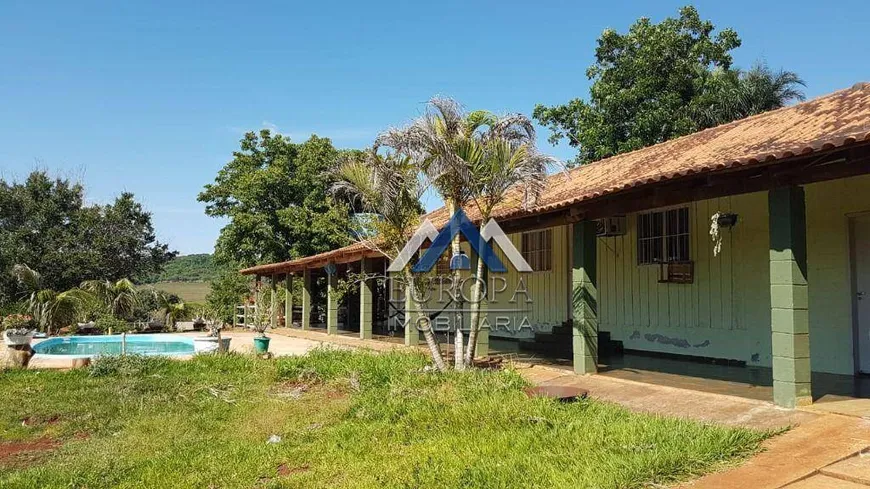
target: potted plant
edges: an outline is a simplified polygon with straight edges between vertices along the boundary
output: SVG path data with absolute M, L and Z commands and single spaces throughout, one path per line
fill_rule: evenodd
M 33 328 L 34 322 L 32 317 L 28 315 L 18 314 L 10 314 L 3 318 L 2 323 L 4 343 L 8 346 L 20 346 L 29 345 L 33 336 Z
M 267 353 L 269 348 L 270 338 L 266 336 L 265 332 L 270 323 L 272 314 L 271 305 L 266 303 L 262 294 L 258 294 L 256 307 L 254 312 L 253 323 L 254 329 L 259 335 L 254 338 L 254 349 L 256 354 L 263 354 Z
M 196 353 L 221 352 L 227 352 L 229 349 L 231 338 L 222 338 L 221 333 L 224 323 L 215 312 L 209 309 L 203 309 L 199 315 L 201 320 L 208 332 L 207 336 L 198 337 L 194 338 L 194 349 Z

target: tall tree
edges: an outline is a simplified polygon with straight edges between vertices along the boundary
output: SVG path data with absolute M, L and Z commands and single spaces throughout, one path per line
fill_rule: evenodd
M 213 183 L 206 185 L 197 200 L 207 204 L 206 212 L 209 216 L 228 218 L 229 222 L 221 231 L 215 247 L 215 256 L 220 262 L 243 266 L 286 260 L 314 254 L 345 245 L 349 222 L 347 210 L 327 197 L 330 176 L 326 170 L 334 164 L 340 154 L 328 139 L 314 136 L 302 144 L 296 144 L 280 134 L 274 135 L 264 129 L 258 133 L 248 132 L 241 140 L 240 149 L 233 154 L 233 159 L 219 171 Z
M 336 181 L 331 190 L 337 198 L 347 198 L 355 209 L 375 217 L 367 222 L 371 232 L 376 238 L 372 240 L 362 236 L 361 241 L 378 249 L 391 260 L 395 260 L 401 250 L 412 235 L 423 210 L 420 200 L 423 190 L 417 168 L 409 156 L 388 152 L 380 154 L 375 146 L 370 151 L 348 155 L 334 170 Z M 434 334 L 427 319 L 422 330 L 436 368 L 443 371 L 446 367 Z M 417 282 L 411 271 L 410 262 L 404 269 L 405 292 L 418 310 L 422 309 L 417 288 Z M 411 311 L 406 311 L 407 327 L 416 329 L 422 326 L 412 320 Z M 363 272 L 362 280 L 371 280 Z
M 216 315 L 216 317 L 229 324 L 233 324 L 233 317 L 236 313 L 236 308 L 241 302 L 245 298 L 249 295 L 253 286 L 251 277 L 238 273 L 238 269 L 225 265 L 219 272 L 216 278 L 211 281 L 210 287 L 210 291 L 206 297 L 206 301 L 210 308 Z
M 457 102 L 451 99 L 436 97 L 429 101 L 425 114 L 404 128 L 388 130 L 378 137 L 377 144 L 390 147 L 402 154 L 409 156 L 416 163 L 444 201 L 451 217 L 472 195 L 472 182 L 469 167 L 482 157 L 481 132 L 495 121 L 495 117 L 487 111 L 465 112 Z M 464 368 L 463 356 L 464 338 L 461 322 L 460 303 L 453 301 L 455 367 L 460 370 Z M 452 297 L 460 297 L 461 275 L 459 270 L 454 270 L 452 281 Z M 460 238 L 457 234 L 451 242 L 452 256 L 460 255 Z
M 608 28 L 598 40 L 594 64 L 587 69 L 587 76 L 592 82 L 589 100 L 575 99 L 564 105 L 551 106 L 537 105 L 532 115 L 551 131 L 550 141 L 554 144 L 564 138 L 580 152 L 573 163 L 582 164 L 655 144 L 727 121 L 779 107 L 803 96 L 797 88 L 799 80 L 792 72 L 778 78 L 768 71 L 755 71 L 742 77 L 732 67 L 731 51 L 742 43 L 733 29 L 724 29 L 715 34 L 713 22 L 701 20 L 694 6 L 681 8 L 677 18 L 668 18 L 657 24 L 641 17 L 624 35 Z M 733 105 L 729 99 L 739 87 L 746 94 L 767 82 L 781 90 L 756 90 L 751 102 Z
M 0 301 L 14 299 L 22 290 L 9 272 L 14 264 L 25 264 L 41 272 L 41 280 L 44 288 L 56 290 L 70 289 L 87 279 L 118 280 L 125 277 L 138 278 L 157 272 L 176 254 L 156 238 L 150 215 L 129 193 L 122 193 L 113 203 L 105 205 L 85 205 L 83 185 L 64 179 L 51 179 L 46 173 L 37 171 L 30 174 L 24 183 L 10 182 L 0 179 Z
M 480 224 L 481 233 L 497 205 L 503 202 L 511 192 L 516 192 L 519 200 L 525 208 L 536 203 L 544 188 L 549 166 L 559 163 L 555 158 L 538 153 L 535 143 L 535 132 L 531 121 L 523 115 L 517 114 L 496 119 L 482 137 L 482 156 L 470 165 L 470 183 L 472 190 L 471 200 L 478 209 L 481 217 Z M 480 315 L 481 305 L 484 300 L 487 271 L 483 261 L 478 258 L 472 294 L 470 328 L 468 343 L 464 352 L 466 364 L 470 365 L 474 359 L 480 327 Z

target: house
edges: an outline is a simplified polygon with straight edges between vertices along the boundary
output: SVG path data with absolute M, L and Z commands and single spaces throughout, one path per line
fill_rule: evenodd
M 754 368 L 769 371 L 773 401 L 787 408 L 812 402 L 814 374 L 828 374 L 851 380 L 870 371 L 870 83 L 860 84 L 801 104 L 761 114 L 550 176 L 546 191 L 534 207 L 524 209 L 515 198 L 496 209 L 494 216 L 535 271 L 524 277 L 531 299 L 523 307 L 532 329 L 491 333 L 495 336 L 514 336 L 528 342 L 570 328 L 572 338 L 560 336 L 577 373 L 596 373 L 600 352 L 613 349 L 667 357 L 676 361 L 717 363 L 726 368 Z M 330 293 L 335 290 L 336 275 L 344 270 L 384 270 L 385 258 L 365 246 L 357 244 L 303 259 L 248 268 L 241 273 L 272 277 L 274 286 L 297 275 L 304 281 L 300 324 L 304 329 L 312 325 L 312 289 L 327 264 L 339 272 L 324 276 Z M 365 284 L 344 314 L 365 339 L 392 314 L 375 285 Z M 339 330 L 339 303 L 332 292 L 326 298 L 326 328 L 332 334 Z M 450 217 L 442 208 L 426 216 L 438 227 Z M 417 335 L 406 331 L 406 343 L 417 343 Z M 465 209 L 470 219 L 476 220 L 475 209 Z M 508 271 L 508 280 L 517 280 L 518 272 Z M 482 350 L 492 340 L 483 335 Z M 288 309 L 292 311 L 292 294 L 288 294 Z

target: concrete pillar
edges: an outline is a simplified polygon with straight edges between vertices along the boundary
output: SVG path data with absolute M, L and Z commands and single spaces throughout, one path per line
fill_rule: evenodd
M 363 258 L 360 263 L 361 278 L 363 279 L 360 285 L 360 339 L 372 339 L 373 311 L 374 302 L 373 299 L 375 284 L 374 279 L 366 279 L 367 275 L 371 272 L 371 260 Z
M 334 271 L 332 274 L 328 274 L 327 303 L 327 325 L 326 323 L 327 334 L 337 334 L 338 330 L 338 302 L 337 289 L 338 272 Z
M 278 316 L 277 305 L 277 276 L 273 274 L 270 279 L 270 325 L 273 330 L 278 327 L 277 320 Z
M 415 346 L 419 344 L 419 332 L 417 320 L 419 316 L 419 311 L 416 310 L 417 306 L 412 299 L 412 295 L 410 291 L 410 287 L 406 286 L 405 289 L 405 308 L 404 312 L 405 324 L 404 337 L 406 346 Z
M 596 228 L 594 221 L 584 221 L 573 224 L 572 272 L 573 328 L 573 360 L 575 373 L 582 374 L 597 373 L 598 351 L 598 329 L 597 302 L 598 296 L 596 270 L 596 247 L 597 243 Z
M 288 272 L 285 277 L 285 327 L 289 328 L 293 326 L 293 316 L 293 294 L 292 290 L 293 280 L 293 276 Z
M 774 402 L 779 406 L 791 408 L 812 403 L 809 331 L 805 204 L 804 189 L 797 187 L 776 188 L 769 192 L 770 272 L 771 322 L 772 342 Z
M 311 302 L 311 274 L 310 270 L 306 268 L 303 272 L 302 303 L 301 329 L 306 330 L 310 329 L 312 307 Z

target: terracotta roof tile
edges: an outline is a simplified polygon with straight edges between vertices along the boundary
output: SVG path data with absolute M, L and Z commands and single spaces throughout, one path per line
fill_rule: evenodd
M 511 196 L 493 212 L 493 216 L 502 219 L 520 215 L 532 215 L 554 210 L 633 188 L 695 174 L 771 162 L 870 140 L 870 83 L 858 83 L 852 87 L 802 103 L 753 116 L 631 152 L 618 155 L 550 176 L 545 191 L 536 205 L 528 209 L 521 208 L 518 192 Z M 258 270 L 274 270 L 291 264 L 295 266 L 345 255 L 364 252 L 367 248 L 360 243 L 300 260 L 245 269 L 243 273 L 254 273 Z M 438 228 L 448 220 L 446 208 L 441 208 L 426 215 Z M 479 218 L 475 209 L 467 209 L 470 219 Z

